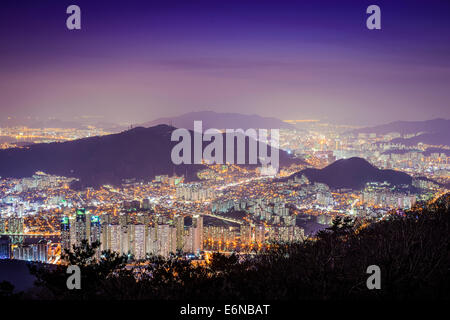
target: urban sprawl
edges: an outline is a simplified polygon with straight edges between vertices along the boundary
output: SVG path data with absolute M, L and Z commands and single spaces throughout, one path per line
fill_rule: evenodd
M 445 151 L 449 147 L 420 144 L 413 146 L 392 143 L 393 138 L 406 137 L 394 132 L 383 135 L 374 133 L 360 134 L 348 134 L 350 128 L 312 121 L 299 130 L 280 130 L 280 148 L 304 159 L 306 163 L 281 169 L 273 175 L 267 175 L 267 168 L 251 169 L 234 165 L 205 165 L 205 169 L 198 173 L 199 180 L 194 183 L 187 182 L 183 176 L 165 175 L 152 177 L 147 181 L 125 180 L 121 186 L 105 185 L 99 188 L 89 188 L 79 191 L 70 188 L 74 178 L 56 176 L 37 171 L 32 177 L 18 179 L 0 178 L 0 258 L 33 261 L 56 264 L 61 263 L 61 252 L 65 249 L 69 250 L 84 240 L 89 242 L 100 241 L 102 250 L 109 250 L 128 255 L 131 261 L 143 260 L 150 255 L 168 256 L 172 254 L 180 254 L 190 259 L 203 261 L 212 252 L 252 254 L 280 241 L 300 241 L 313 236 L 316 231 L 328 227 L 335 216 L 349 216 L 353 218 L 381 220 L 392 214 L 400 214 L 418 201 L 428 201 L 447 191 L 445 187 L 450 181 L 450 159 Z M 294 173 L 306 168 L 323 168 L 337 160 L 354 156 L 364 158 L 379 169 L 391 169 L 405 172 L 413 177 L 414 192 L 407 188 L 395 187 L 383 182 L 368 182 L 362 190 L 342 189 L 334 190 L 322 183 L 313 183 L 305 176 L 290 176 Z M 64 141 L 108 133 L 94 128 L 84 130 L 68 129 L 32 129 L 17 127 L 0 129 L 2 137 L 7 138 L 0 148 L 20 147 L 33 142 Z

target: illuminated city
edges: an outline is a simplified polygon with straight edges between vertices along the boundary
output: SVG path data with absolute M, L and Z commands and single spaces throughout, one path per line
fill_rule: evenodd
M 417 201 L 428 201 L 449 191 L 450 175 L 450 147 L 421 144 L 412 148 L 389 142 L 401 135 L 393 132 L 386 135 L 368 134 L 350 134 L 326 124 L 317 123 L 306 132 L 299 130 L 283 130 L 280 141 L 281 147 L 305 160 L 305 164 L 293 165 L 282 169 L 274 176 L 260 175 L 261 168 L 250 169 L 233 165 L 209 165 L 198 173 L 198 182 L 192 183 L 186 182 L 184 177 L 161 175 L 147 181 L 125 181 L 119 186 L 104 185 L 97 189 L 73 190 L 70 186 L 75 179 L 55 176 L 40 172 L 28 178 L 18 179 L 6 178 L 1 180 L 1 234 L 11 234 L 11 254 L 14 259 L 33 260 L 59 264 L 61 249 L 67 249 L 84 239 L 91 241 L 101 240 L 103 249 L 128 254 L 138 261 L 150 254 L 166 256 L 180 251 L 202 260 L 206 253 L 216 251 L 227 253 L 236 252 L 250 253 L 277 241 L 301 241 L 318 230 L 329 226 L 335 216 L 349 216 L 358 218 L 382 219 L 398 211 L 412 208 Z M 364 158 L 380 169 L 392 169 L 412 174 L 412 188 L 395 186 L 382 182 L 367 183 L 362 190 L 332 189 L 324 183 L 310 182 L 307 177 L 290 176 L 308 167 L 321 169 L 338 160 L 353 157 Z M 45 242 L 45 258 L 39 252 Z M 49 135 L 50 141 L 58 137 Z M 427 153 L 427 149 L 440 151 Z M 396 150 L 404 151 L 397 155 Z M 84 229 L 81 233 L 76 228 Z
M 71 4 L 53 0 L 3 1 L 0 32 L 4 44 L 0 56 L 0 300 L 93 301 L 166 300 L 167 319 L 187 316 L 278 315 L 277 302 L 324 301 L 450 300 L 450 89 L 450 35 L 449 4 L 439 0 L 384 1 L 265 1 L 233 0 L 187 1 L 132 0 L 125 2 L 75 0 Z M 205 301 L 231 303 L 212 306 Z

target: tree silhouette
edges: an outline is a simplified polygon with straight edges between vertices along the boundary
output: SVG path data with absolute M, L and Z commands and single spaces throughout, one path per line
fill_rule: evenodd
M 94 258 L 98 245 L 83 243 L 65 255 L 65 262 L 80 264 L 82 276 L 82 290 L 68 290 L 66 286 L 66 265 L 35 268 L 34 273 L 42 290 L 37 298 L 68 299 L 172 299 L 213 300 L 267 299 L 271 300 L 306 299 L 412 299 L 426 298 L 450 299 L 450 214 L 449 210 L 450 193 L 431 203 L 411 209 L 402 216 L 394 214 L 381 221 L 363 224 L 350 218 L 335 217 L 331 227 L 318 233 L 316 238 L 294 243 L 272 243 L 269 248 L 254 255 L 233 254 L 229 255 L 214 253 L 208 263 L 198 264 L 178 255 L 172 255 L 167 258 L 152 255 L 130 268 L 127 264 L 127 257 L 111 252 L 102 252 L 99 259 Z M 366 270 L 369 265 L 377 265 L 381 268 L 382 290 L 369 290 L 366 286 L 367 275 Z

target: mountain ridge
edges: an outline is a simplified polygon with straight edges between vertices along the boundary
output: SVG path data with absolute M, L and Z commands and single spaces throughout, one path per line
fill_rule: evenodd
M 196 112 L 192 112 L 173 117 L 169 117 L 159 118 L 154 120 L 139 124 L 139 126 L 147 127 L 161 124 L 165 124 L 180 128 L 185 128 L 191 130 L 193 130 L 194 121 L 202 121 L 203 129 L 205 130 L 210 128 L 223 129 L 238 129 L 240 128 L 244 130 L 251 128 L 258 129 L 294 129 L 293 126 L 279 119 L 270 117 L 264 117 L 254 114 L 250 115 L 235 113 L 220 113 L 212 111 L 200 111 Z
M 441 132 L 433 133 L 428 133 L 422 134 L 409 138 L 396 138 L 389 141 L 394 144 L 401 144 L 407 146 L 414 146 L 420 143 L 424 144 L 440 146 L 438 145 L 445 145 L 450 146 L 450 130 Z
M 392 132 L 398 132 L 403 135 L 406 134 L 412 134 L 421 132 L 426 133 L 436 133 L 446 131 L 448 131 L 450 127 L 450 119 L 437 118 L 429 120 L 421 121 L 396 121 L 389 123 L 381 125 L 362 128 L 353 130 L 347 133 L 369 133 L 386 134 Z
M 293 176 L 300 176 L 304 175 L 312 182 L 326 183 L 330 188 L 337 189 L 347 188 L 350 189 L 359 190 L 363 188 L 367 182 L 382 182 L 386 181 L 394 185 L 411 185 L 412 181 L 412 177 L 405 173 L 393 170 L 383 170 L 377 168 L 364 159 L 356 157 L 354 157 L 347 159 L 341 159 L 336 161 L 322 169 L 307 168 L 294 174 Z
M 86 138 L 71 141 L 35 144 L 24 148 L 15 148 L 0 150 L 0 176 L 19 178 L 30 176 L 37 171 L 42 171 L 51 174 L 79 178 L 81 186 L 97 186 L 105 184 L 120 184 L 123 179 L 151 180 L 157 175 L 169 174 L 185 175 L 188 181 L 197 180 L 196 172 L 206 167 L 201 164 L 186 164 L 174 165 L 171 159 L 171 151 L 178 141 L 171 141 L 171 134 L 176 128 L 165 125 L 159 125 L 150 128 L 138 127 L 120 133 Z M 280 165 L 286 165 L 300 161 L 292 158 L 285 152 L 280 149 Z M 249 144 L 248 136 L 245 141 L 247 151 Z M 203 149 L 209 143 L 203 142 Z M 192 142 L 191 150 L 194 147 Z

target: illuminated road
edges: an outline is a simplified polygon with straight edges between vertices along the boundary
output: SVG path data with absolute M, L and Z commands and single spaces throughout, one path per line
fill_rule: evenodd
M 58 233 L 50 234 L 26 234 L 8 233 L 0 233 L 0 236 L 15 236 L 32 237 L 47 237 L 60 236 L 60 234 Z
M 230 218 L 217 215 L 205 213 L 201 213 L 201 215 L 209 216 L 212 217 L 223 220 L 239 224 L 244 224 L 244 222 L 239 220 L 237 220 Z
M 261 177 L 256 177 L 244 180 L 239 182 L 227 184 L 228 185 L 224 185 L 216 189 L 220 191 L 228 188 L 233 187 L 244 184 L 248 183 L 252 181 L 259 180 L 261 180 L 266 179 L 271 177 L 269 176 L 259 176 Z

